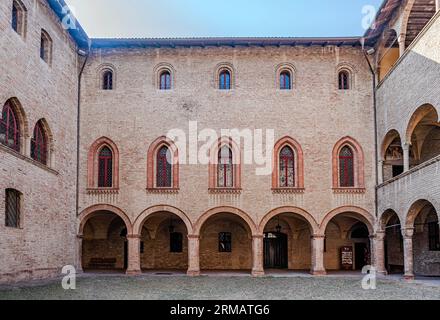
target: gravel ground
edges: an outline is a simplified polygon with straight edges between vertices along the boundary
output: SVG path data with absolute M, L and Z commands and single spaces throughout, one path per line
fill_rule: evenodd
M 0 300 L 18 299 L 23 300 L 58 300 L 85 299 L 114 300 L 137 299 L 154 300 L 158 299 L 171 300 L 252 300 L 256 299 L 261 300 L 279 299 L 284 300 L 307 300 L 311 299 L 348 300 L 388 300 L 392 299 L 405 300 L 440 300 L 440 286 L 436 286 L 392 280 L 378 280 L 377 290 L 362 290 L 360 278 L 324 277 L 320 278 L 312 277 L 265 277 L 261 278 L 243 277 L 218 277 L 214 276 L 193 278 L 184 276 L 157 276 L 145 275 L 134 277 L 128 277 L 120 275 L 88 275 L 77 278 L 77 289 L 67 291 L 62 289 L 60 280 L 28 283 L 24 285 L 0 286 Z

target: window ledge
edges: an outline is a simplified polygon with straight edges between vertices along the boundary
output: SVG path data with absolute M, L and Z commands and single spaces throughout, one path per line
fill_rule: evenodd
M 239 194 L 243 191 L 242 190 L 241 188 L 210 188 L 209 191 L 209 193 L 214 194 Z
M 55 175 L 59 175 L 59 172 L 37 161 L 18 152 L 2 144 L 0 144 L 0 150 L 4 151 L 18 158 L 34 165 L 46 171 Z
M 305 188 L 298 188 L 294 187 L 296 188 L 272 188 L 272 192 L 275 194 L 298 194 L 303 193 L 305 192 Z
M 176 194 L 178 193 L 180 189 L 178 188 L 147 188 L 147 193 L 155 193 L 159 194 L 161 193 Z
M 355 194 L 362 194 L 366 192 L 366 189 L 364 188 L 349 188 L 339 187 L 337 188 L 333 188 L 333 192 L 336 194 L 350 193 Z
M 93 195 L 102 194 L 119 194 L 119 188 L 88 188 L 87 190 L 87 194 Z

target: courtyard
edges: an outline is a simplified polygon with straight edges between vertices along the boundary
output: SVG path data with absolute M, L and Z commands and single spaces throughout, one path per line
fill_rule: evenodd
M 189 277 L 182 275 L 144 274 L 139 276 L 131 277 L 120 274 L 83 274 L 76 279 L 76 290 L 64 290 L 61 285 L 61 279 L 46 281 L 35 281 L 31 283 L 0 286 L 0 300 L 125 300 L 266 300 L 270 299 L 277 300 L 440 300 L 440 279 L 428 278 L 411 282 L 406 282 L 397 277 L 378 278 L 376 290 L 364 290 L 361 285 L 362 275 L 358 274 L 342 275 L 338 274 L 321 277 L 313 277 L 306 274 L 276 274 L 259 278 L 255 278 L 240 274 L 212 274 L 199 277 Z

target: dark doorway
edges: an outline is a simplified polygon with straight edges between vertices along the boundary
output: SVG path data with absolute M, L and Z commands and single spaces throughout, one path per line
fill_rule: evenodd
M 124 269 L 127 269 L 128 267 L 128 241 L 124 241 Z
M 355 269 L 357 270 L 361 270 L 364 266 L 368 265 L 369 255 L 369 253 L 368 248 L 366 243 L 355 243 Z
M 269 232 L 264 234 L 264 267 L 268 269 L 288 269 L 288 239 L 286 234 L 277 232 L 273 233 Z
M 397 177 L 398 176 L 404 172 L 404 166 L 398 165 L 394 165 L 393 167 L 392 165 L 393 177 Z

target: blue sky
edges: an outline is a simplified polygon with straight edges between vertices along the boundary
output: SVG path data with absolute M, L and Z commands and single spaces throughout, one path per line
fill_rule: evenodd
M 359 36 L 365 32 L 362 22 L 369 19 L 362 10 L 378 9 L 383 0 L 219 0 L 65 0 L 74 9 L 75 15 L 90 36 L 95 37 L 199 37 L 208 36 L 212 37 L 277 36 L 306 37 Z

